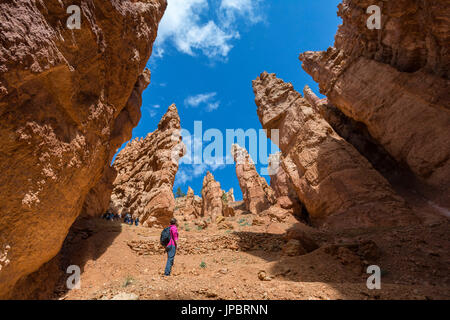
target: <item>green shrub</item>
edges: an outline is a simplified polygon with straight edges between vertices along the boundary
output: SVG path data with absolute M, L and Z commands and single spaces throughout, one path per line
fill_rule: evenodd
M 134 282 L 134 278 L 131 276 L 127 276 L 124 281 L 122 285 L 124 287 L 126 287 Z
M 206 264 L 203 260 L 200 264 L 200 268 L 204 268 L 202 269 L 206 268 Z
M 185 197 L 186 195 L 181 189 L 179 186 L 175 194 L 175 198 Z
M 224 203 L 228 203 L 227 194 L 224 192 L 222 196 L 222 200 Z

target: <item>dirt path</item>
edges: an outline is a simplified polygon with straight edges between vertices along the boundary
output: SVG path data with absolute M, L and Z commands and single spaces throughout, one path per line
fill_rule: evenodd
M 166 257 L 158 242 L 160 230 L 131 226 L 99 219 L 79 221 L 74 227 L 64 250 L 67 259 L 63 259 L 63 265 L 78 265 L 82 268 L 81 289 L 66 291 L 62 281 L 54 298 L 61 299 L 110 299 L 120 293 L 132 293 L 140 299 L 450 299 L 449 257 L 450 247 L 449 220 L 434 224 L 387 230 L 354 231 L 350 234 L 324 234 L 291 220 L 283 222 L 272 222 L 267 226 L 253 226 L 241 222 L 249 217 L 233 217 L 228 219 L 234 230 L 220 230 L 210 227 L 204 230 L 180 230 L 180 249 L 176 256 L 172 277 L 162 276 Z M 285 246 L 284 231 L 299 226 L 319 243 L 320 248 L 302 256 L 287 256 L 283 250 Z M 366 286 L 367 276 L 364 268 L 371 263 L 359 254 L 367 241 L 375 243 L 378 254 L 374 258 L 382 270 L 382 290 L 368 290 Z

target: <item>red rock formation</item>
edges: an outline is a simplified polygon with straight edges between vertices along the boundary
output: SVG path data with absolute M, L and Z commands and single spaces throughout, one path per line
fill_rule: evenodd
M 194 194 L 193 188 L 188 187 L 188 191 L 185 197 L 180 197 L 175 199 L 175 210 L 174 215 L 177 219 L 186 221 L 190 221 L 195 219 L 201 216 L 202 204 L 202 199 Z
M 270 129 L 279 129 L 279 146 L 282 152 L 282 166 L 290 178 L 298 196 L 307 209 L 314 223 L 324 222 L 334 228 L 362 227 L 375 225 L 386 226 L 413 223 L 415 219 L 403 200 L 392 189 L 389 184 L 352 146 L 339 136 L 314 108 L 293 88 L 292 84 L 283 82 L 274 75 L 264 72 L 253 83 L 258 115 L 264 129 L 270 134 Z
M 220 183 L 215 180 L 213 175 L 208 171 L 204 178 L 203 182 L 202 193 L 202 217 L 211 217 L 212 221 L 215 221 L 217 217 L 222 215 L 223 208 L 222 197 L 224 192 L 221 188 Z
M 303 91 L 305 99 L 309 102 L 311 106 L 315 108 L 340 136 L 353 145 L 374 167 L 379 172 L 392 183 L 399 184 L 407 184 L 407 188 L 411 188 L 411 183 L 417 186 L 416 180 L 411 172 L 392 158 L 386 151 L 370 134 L 367 129 L 363 124 L 348 117 L 337 108 L 329 102 L 327 98 L 322 99 L 318 98 L 312 90 L 306 85 Z
M 175 199 L 172 191 L 176 173 L 178 169 L 178 160 L 183 154 L 183 145 L 179 136 L 180 126 L 180 119 L 175 105 L 171 105 L 159 123 L 156 131 L 149 133 L 145 139 L 136 139 L 126 145 L 124 149 L 119 152 L 114 163 L 114 167 L 118 173 L 114 183 L 114 187 L 111 197 L 111 210 L 122 214 L 129 213 L 135 218 L 139 218 L 143 226 L 164 225 L 168 224 L 173 215 L 175 207 Z
M 448 46 L 450 38 L 450 27 L 448 23 L 450 8 L 446 0 L 428 1 L 406 1 L 374 2 L 346 0 L 339 7 L 339 14 L 344 22 L 339 28 L 334 46 L 325 52 L 307 52 L 300 55 L 304 70 L 310 74 L 320 85 L 321 92 L 327 96 L 329 101 L 347 116 L 365 125 L 373 138 L 394 158 L 400 163 L 406 164 L 413 173 L 425 183 L 436 190 L 437 201 L 450 208 L 450 121 L 449 70 L 450 62 Z M 365 12 L 368 5 L 378 3 L 382 9 L 382 26 L 380 30 L 369 30 L 366 26 L 366 21 L 369 16 Z
M 234 192 L 233 188 L 230 188 L 228 192 L 225 193 L 225 195 L 226 201 L 230 202 L 234 202 L 235 201 Z
M 267 209 L 274 204 L 276 200 L 273 191 L 267 183 L 266 180 L 259 175 L 253 162 L 246 150 L 246 149 L 234 144 L 231 151 L 236 165 L 236 173 L 243 196 L 243 197 L 247 210 L 254 214 L 258 214 Z
M 234 206 L 235 199 L 234 195 L 234 191 L 231 187 L 228 192 L 223 192 L 222 201 L 222 214 L 224 217 L 235 216 L 236 212 Z
M 269 164 L 270 186 L 274 192 L 276 199 L 277 204 L 282 208 L 291 211 L 292 214 L 296 216 L 301 217 L 302 213 L 302 206 L 301 202 L 296 193 L 293 185 L 285 171 L 281 165 L 281 153 L 277 153 L 269 156 Z
M 150 72 L 147 68 L 139 77 L 136 83 L 124 109 L 115 121 L 115 128 L 122 128 L 120 129 L 115 129 L 112 136 L 113 138 L 110 143 L 112 147 L 112 150 L 116 150 L 121 146 L 123 142 L 131 139 L 132 135 L 132 130 L 139 122 L 141 115 L 140 108 L 142 104 L 142 99 L 141 94 L 146 89 L 150 82 Z M 107 163 L 104 169 L 104 172 L 101 179 L 95 187 L 91 189 L 86 198 L 83 206 L 82 215 L 93 216 L 100 216 L 109 208 L 110 200 L 113 189 L 113 183 L 116 178 L 117 174 L 116 170 Z M 109 155 L 112 159 L 113 154 Z
M 113 183 L 116 178 L 117 174 L 116 170 L 108 164 L 105 168 L 105 172 L 103 174 L 101 179 L 97 185 L 93 188 L 90 191 L 86 197 L 84 202 L 83 207 L 81 214 L 82 216 L 86 216 L 97 217 L 101 215 L 106 212 L 109 207 L 112 192 L 114 187 Z
M 1 175 L 0 180 L 1 217 L 0 224 L 0 248 L 8 244 L 11 248 L 8 254 L 10 263 L 0 271 L 0 297 L 8 297 L 16 282 L 21 278 L 34 271 L 57 254 L 71 225 L 81 211 L 85 197 L 101 178 L 117 147 L 129 133 L 139 110 L 126 102 L 138 97 L 133 89 L 139 83 L 156 37 L 157 27 L 166 7 L 166 0 L 128 1 L 81 0 L 82 16 L 81 29 L 70 30 L 64 26 L 68 16 L 65 5 L 58 0 L 38 1 L 23 0 L 2 2 L 0 6 L 0 103 L 0 137 L 3 144 L 0 160 Z

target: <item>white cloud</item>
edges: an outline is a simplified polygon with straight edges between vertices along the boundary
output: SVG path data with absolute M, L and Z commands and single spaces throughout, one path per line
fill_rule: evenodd
M 215 102 L 213 103 L 209 103 L 207 106 L 207 111 L 210 112 L 215 110 L 219 108 L 220 104 L 220 102 Z
M 188 174 L 189 173 L 181 168 L 179 168 L 178 172 L 177 172 L 174 184 L 174 186 L 186 185 L 184 184 L 192 179 L 192 177 Z
M 178 51 L 190 55 L 195 55 L 199 52 L 210 58 L 225 58 L 233 47 L 232 40 L 241 38 L 235 24 L 241 17 L 243 21 L 249 24 L 253 24 L 260 21 L 260 11 L 259 0 L 221 0 L 219 5 L 218 0 L 213 1 L 203 0 L 169 0 L 167 9 L 159 26 L 158 35 L 155 46 L 155 57 L 161 58 L 165 52 L 164 47 L 169 43 L 173 45 Z M 211 10 L 209 2 L 210 2 L 216 7 Z M 217 13 L 215 19 L 210 19 L 214 17 L 211 12 Z M 204 16 L 209 15 L 207 20 Z
M 255 24 L 263 20 L 262 12 L 260 4 L 262 0 L 222 0 L 219 10 L 219 14 L 222 25 L 227 27 L 231 25 L 236 22 L 239 18 L 244 17 L 247 19 L 250 24 Z
M 187 97 L 184 102 L 185 106 L 187 107 L 191 107 L 195 108 L 201 105 L 205 105 L 206 112 L 210 112 L 215 110 L 219 108 L 220 104 L 220 101 L 214 99 L 218 93 L 214 92 L 210 92 L 212 93 L 207 93 L 199 94 Z
M 205 103 L 209 101 L 216 96 L 216 92 L 212 92 L 210 93 L 198 94 L 196 95 L 187 97 L 184 102 L 186 106 L 194 107 L 198 107 L 200 104 Z
M 213 171 L 222 169 L 226 166 L 223 164 L 209 164 L 201 163 L 203 164 L 180 165 L 179 169 L 176 175 L 174 186 L 183 186 L 188 182 L 194 180 L 194 179 L 205 175 L 208 170 Z
M 160 109 L 161 106 L 159 104 L 155 104 L 150 107 L 144 107 L 143 109 L 147 111 L 150 117 L 152 118 L 156 116 L 158 114 L 157 109 Z

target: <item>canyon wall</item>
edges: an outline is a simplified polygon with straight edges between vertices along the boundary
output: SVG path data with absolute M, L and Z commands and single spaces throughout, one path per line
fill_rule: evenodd
M 243 200 L 247 210 L 254 214 L 258 214 L 269 208 L 271 206 L 276 203 L 275 195 L 273 191 L 267 183 L 265 179 L 260 176 L 257 171 L 253 161 L 249 155 L 246 149 L 236 144 L 232 145 L 231 154 L 233 155 L 236 167 L 236 173 L 243 196 Z
M 356 227 L 387 226 L 414 223 L 416 219 L 402 198 L 396 194 L 388 183 L 353 146 L 340 137 L 315 109 L 290 84 L 278 79 L 275 74 L 264 72 L 253 83 L 258 116 L 270 139 L 270 129 L 279 129 L 279 147 L 282 153 L 281 165 L 289 177 L 301 202 L 305 205 L 313 223 L 339 229 Z
M 290 211 L 293 215 L 298 217 L 302 217 L 302 209 L 303 207 L 299 198 L 295 191 L 295 189 L 289 177 L 281 165 L 281 160 L 282 156 L 280 152 L 269 155 L 269 164 L 270 186 L 274 192 L 276 199 L 277 204 L 282 208 Z
M 311 75 L 320 86 L 320 91 L 328 97 L 329 102 L 350 118 L 366 126 L 369 133 L 398 163 L 405 166 L 426 185 L 434 189 L 429 194 L 438 202 L 450 209 L 450 89 L 449 80 L 450 52 L 449 48 L 450 38 L 450 7 L 446 0 L 426 1 L 362 1 L 344 0 L 339 6 L 338 15 L 343 18 L 343 23 L 339 28 L 335 38 L 335 45 L 324 52 L 306 52 L 300 55 L 303 69 Z M 369 16 L 365 10 L 371 5 L 379 5 L 381 9 L 381 29 L 369 30 L 365 24 Z
M 134 140 L 127 144 L 119 153 L 114 162 L 114 167 L 117 172 L 117 176 L 113 184 L 114 188 L 111 197 L 110 209 L 114 212 L 124 214 L 129 213 L 135 218 L 139 218 L 140 223 L 144 226 L 163 226 L 168 225 L 173 215 L 175 207 L 175 201 L 173 193 L 173 186 L 178 168 L 178 161 L 184 154 L 184 146 L 181 141 L 180 130 L 180 119 L 175 105 L 171 105 L 160 121 L 156 130 L 143 138 Z
M 307 86 L 305 86 L 303 92 L 304 97 L 313 108 L 315 108 L 340 136 L 353 145 L 374 167 L 380 173 L 392 183 L 404 183 L 411 187 L 411 183 L 414 179 L 413 175 L 407 167 L 400 164 L 370 135 L 365 125 L 348 117 L 337 108 L 329 102 L 327 98 L 321 99 Z
M 8 298 L 18 280 L 35 271 L 58 253 L 70 227 L 82 210 L 86 196 L 103 177 L 112 174 L 106 168 L 120 144 L 126 141 L 140 116 L 139 105 L 139 88 L 150 75 L 144 70 L 156 37 L 158 24 L 167 5 L 165 0 L 130 1 L 86 0 L 78 1 L 81 9 L 81 28 L 72 30 L 66 27 L 68 1 L 38 1 L 24 0 L 0 3 L 0 138 L 2 145 L 0 156 L 0 248 L 8 248 L 7 256 L 8 264 L 2 265 L 0 272 L 0 298 Z
M 110 142 L 112 150 L 116 150 L 121 146 L 123 142 L 131 139 L 132 135 L 132 129 L 137 126 L 141 116 L 140 108 L 142 104 L 142 94 L 149 84 L 151 75 L 149 70 L 145 69 L 143 73 L 139 77 L 128 100 L 123 112 L 121 112 L 115 122 L 115 128 L 112 135 L 113 138 Z M 90 191 L 86 197 L 83 207 L 82 215 L 87 216 L 101 216 L 108 209 L 113 188 L 113 183 L 117 176 L 117 172 L 108 162 L 104 169 L 101 180 Z M 109 155 L 112 159 L 113 154 Z

